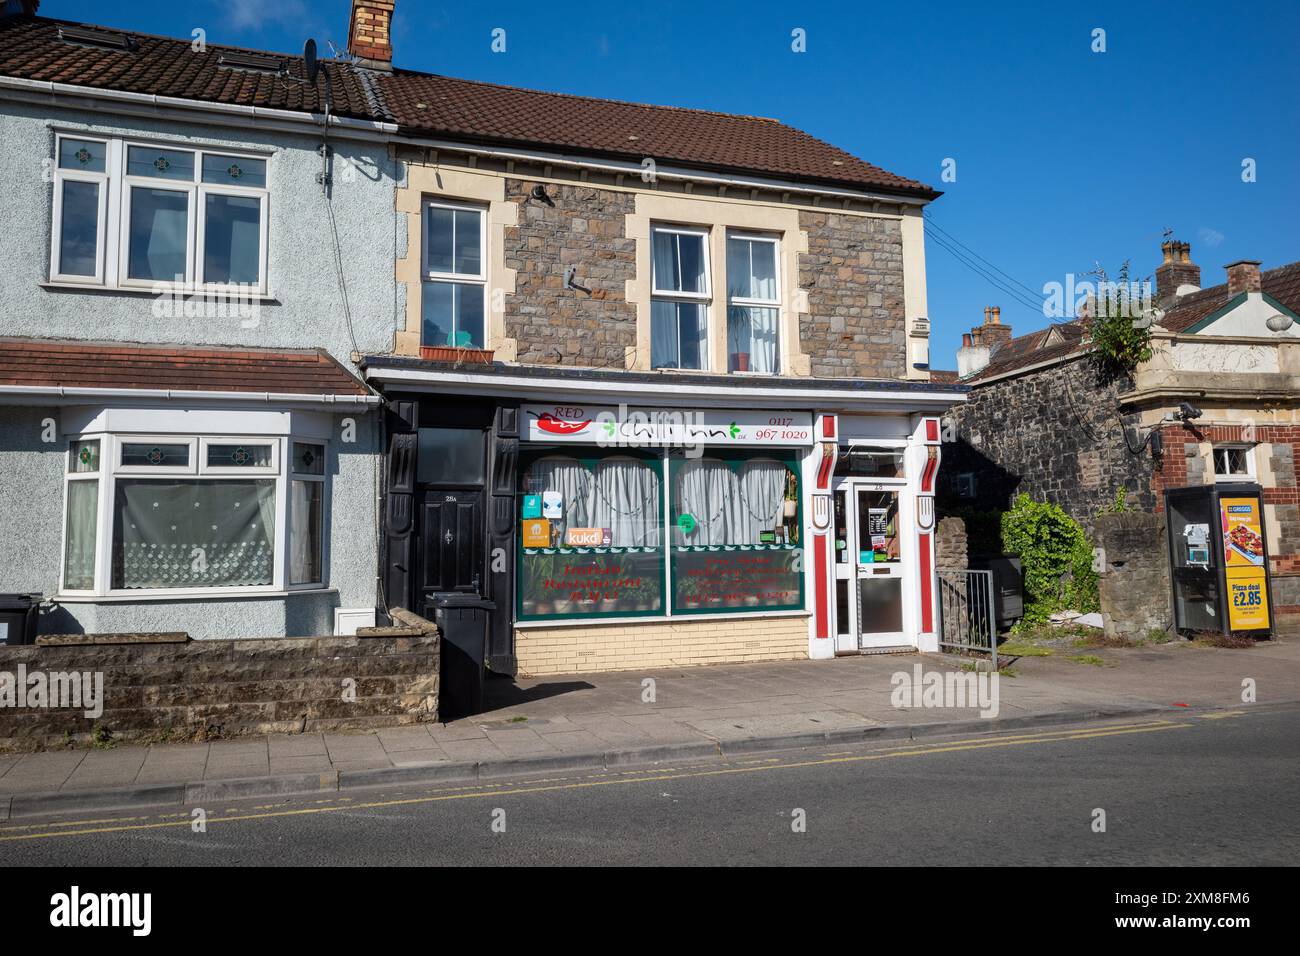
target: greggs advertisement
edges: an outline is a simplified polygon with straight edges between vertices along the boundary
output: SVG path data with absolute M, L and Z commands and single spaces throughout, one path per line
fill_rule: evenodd
M 1257 498 L 1220 498 L 1220 511 L 1223 536 L 1229 617 L 1229 625 L 1232 630 L 1261 630 L 1270 628 L 1261 505 Z

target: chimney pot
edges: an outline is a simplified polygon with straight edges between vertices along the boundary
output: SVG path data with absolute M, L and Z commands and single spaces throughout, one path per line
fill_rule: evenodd
M 1188 286 L 1198 290 L 1201 282 L 1200 268 L 1190 260 L 1190 243 L 1172 239 L 1161 243 L 1163 262 L 1156 270 L 1156 305 L 1163 308 L 1174 302 L 1178 297 L 1180 288 Z
M 973 346 L 972 334 L 968 333 L 963 333 L 962 338 L 962 346 L 968 348 Z

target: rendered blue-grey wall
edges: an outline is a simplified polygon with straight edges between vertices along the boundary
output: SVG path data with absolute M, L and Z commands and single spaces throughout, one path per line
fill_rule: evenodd
M 42 613 L 40 629 L 44 633 L 93 633 L 135 631 L 186 631 L 196 638 L 325 635 L 333 633 L 333 609 L 376 607 L 377 550 L 375 509 L 378 490 L 378 420 L 373 413 L 335 416 L 327 466 L 330 499 L 326 511 L 329 578 L 327 590 L 292 593 L 286 596 L 242 596 L 160 600 L 142 599 L 89 603 L 67 600 Z M 47 441 L 50 423 L 60 421 L 59 408 L 0 406 L 0 593 L 37 592 L 58 600 L 67 441 Z M 342 425 L 350 417 L 355 423 L 355 441 L 343 442 Z
M 180 123 L 0 99 L 0 302 L 0 335 L 273 348 L 325 348 L 346 364 L 353 349 L 337 278 L 333 234 L 322 189 L 317 182 L 319 136 L 188 122 Z M 50 174 L 56 130 L 145 137 L 178 145 L 274 149 L 269 168 L 269 280 L 274 302 L 262 303 L 256 326 L 248 329 L 239 318 L 156 318 L 155 297 L 147 292 L 88 292 L 44 287 L 49 271 L 53 185 Z M 333 139 L 335 158 L 332 203 L 357 350 L 371 353 L 391 351 L 396 322 L 405 318 L 396 311 L 394 177 L 400 170 L 384 143 Z

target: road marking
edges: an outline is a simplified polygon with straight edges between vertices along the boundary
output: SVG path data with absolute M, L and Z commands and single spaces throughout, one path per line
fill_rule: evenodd
M 1039 732 L 1019 735 L 987 735 L 928 745 L 903 745 L 861 754 L 781 762 L 779 757 L 759 765 L 730 765 L 708 768 L 669 768 L 588 775 L 584 778 L 551 778 L 520 783 L 502 782 L 455 788 L 417 797 L 359 802 L 351 798 L 341 798 L 338 805 L 320 805 L 255 813 L 231 811 L 229 816 L 208 815 L 208 825 L 413 805 L 477 798 L 588 789 L 605 786 L 753 773 L 872 761 L 1046 743 L 1056 743 L 1191 728 L 1194 724 L 1161 720 L 1145 722 Z M 104 825 L 115 821 L 69 821 L 59 824 L 43 823 L 0 828 L 0 843 L 189 826 L 189 819 L 148 823 L 128 822 L 141 819 L 133 816 L 119 825 Z M 17 833 L 13 831 L 45 827 L 45 832 Z
M 1245 715 L 1244 711 L 1236 710 L 1238 711 L 1226 711 L 1210 713 L 1198 715 L 1200 719 L 1213 720 L 1231 718 Z

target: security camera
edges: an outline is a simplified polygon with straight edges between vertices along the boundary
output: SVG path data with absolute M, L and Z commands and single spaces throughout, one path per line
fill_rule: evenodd
M 531 195 L 534 200 L 545 201 L 548 197 L 544 185 L 540 184 L 535 184 L 531 191 Z
M 1184 421 L 1201 418 L 1202 414 L 1202 410 L 1186 402 L 1181 402 L 1179 406 L 1178 417 Z

